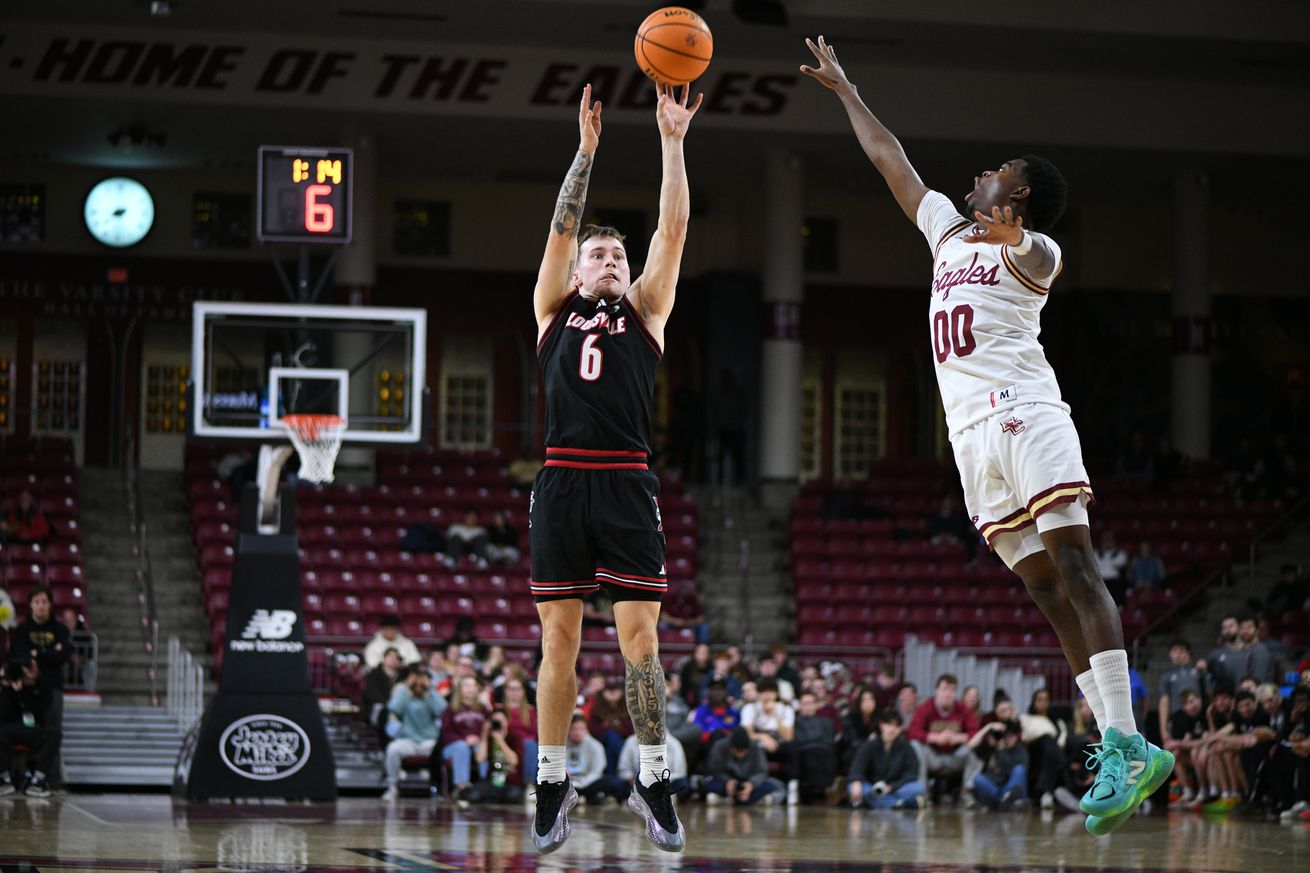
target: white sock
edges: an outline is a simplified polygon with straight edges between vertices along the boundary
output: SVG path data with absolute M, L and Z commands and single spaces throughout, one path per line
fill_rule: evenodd
M 1105 716 L 1105 729 L 1112 728 L 1127 737 L 1132 737 L 1138 734 L 1132 706 L 1131 691 L 1126 650 L 1120 649 L 1095 653 L 1090 659 L 1097 689 L 1101 697 Z
M 566 777 L 566 758 L 564 745 L 544 745 L 539 745 L 537 782 L 563 782 Z
M 1105 727 L 1105 709 L 1092 669 L 1076 676 L 1076 683 L 1087 700 L 1095 718 L 1098 731 L 1103 734 Z
M 667 769 L 667 743 L 654 745 L 639 744 L 640 766 L 638 778 L 643 787 L 649 787 L 661 778 Z

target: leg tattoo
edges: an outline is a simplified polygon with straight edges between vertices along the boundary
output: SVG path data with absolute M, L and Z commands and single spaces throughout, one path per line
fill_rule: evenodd
M 662 667 L 655 654 L 648 654 L 636 664 L 625 657 L 626 673 L 626 702 L 633 724 L 638 743 L 644 745 L 657 745 L 666 742 L 665 715 L 666 685 Z

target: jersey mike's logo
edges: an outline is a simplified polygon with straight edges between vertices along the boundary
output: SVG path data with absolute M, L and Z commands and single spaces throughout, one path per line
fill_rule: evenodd
M 256 609 L 242 634 L 242 639 L 283 640 L 290 636 L 296 621 L 296 612 L 292 610 L 278 610 Z
M 311 753 L 311 744 L 305 731 L 295 722 L 275 714 L 257 714 L 242 718 L 230 724 L 220 737 L 220 756 L 225 764 L 238 775 L 257 781 L 272 781 L 288 777 L 302 769 Z

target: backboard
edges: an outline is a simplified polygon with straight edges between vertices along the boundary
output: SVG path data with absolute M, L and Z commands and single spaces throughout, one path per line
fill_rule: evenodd
M 346 418 L 345 444 L 405 444 L 422 440 L 426 399 L 426 311 L 418 309 L 370 307 L 198 302 L 193 304 L 192 343 L 193 398 L 191 424 L 193 435 L 203 438 L 280 441 L 286 439 L 282 416 L 290 414 L 331 414 Z

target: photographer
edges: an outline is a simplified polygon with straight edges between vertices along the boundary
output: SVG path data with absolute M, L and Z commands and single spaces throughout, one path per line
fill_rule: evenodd
M 37 754 L 37 767 L 26 782 L 25 793 L 32 797 L 47 797 L 51 793 L 45 776 L 56 767 L 60 743 L 60 731 L 45 728 L 45 723 L 50 704 L 48 687 L 38 683 L 37 666 L 26 652 L 19 651 L 4 665 L 3 678 L 0 682 L 0 796 L 11 794 L 16 790 L 11 775 L 11 751 L 13 746 L 21 744 Z
M 523 749 L 517 737 L 510 732 L 506 714 L 496 710 L 485 722 L 479 744 L 475 752 L 475 758 L 480 770 L 485 772 L 486 776 L 461 792 L 457 799 L 478 803 L 516 803 L 522 801 L 524 789 L 521 765 L 523 758 Z
M 404 759 L 411 756 L 430 754 L 436 746 L 442 731 L 441 720 L 447 708 L 447 702 L 431 689 L 431 680 L 427 670 L 420 665 L 407 667 L 394 688 L 387 706 L 389 714 L 387 734 L 393 738 L 385 750 L 385 771 L 387 787 L 382 799 L 390 801 L 398 798 L 399 774 Z

